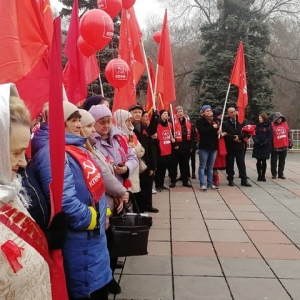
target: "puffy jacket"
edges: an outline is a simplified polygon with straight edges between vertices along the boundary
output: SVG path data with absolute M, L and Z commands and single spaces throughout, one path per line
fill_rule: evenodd
M 90 298 L 90 293 L 103 287 L 112 279 L 106 240 L 105 227 L 107 205 L 104 194 L 99 201 L 100 223 L 100 229 L 96 230 L 87 230 L 91 220 L 91 210 L 87 207 L 91 205 L 91 195 L 86 185 L 80 165 L 73 157 L 67 154 L 65 169 L 64 184 L 62 202 L 62 209 L 66 212 L 68 220 L 68 227 L 67 238 L 63 250 L 63 256 L 68 290 L 71 297 L 76 298 Z M 49 136 L 48 127 L 40 127 L 43 129 L 38 130 L 32 141 L 32 148 L 36 153 L 34 157 L 35 161 L 35 168 L 41 180 L 41 187 L 46 198 L 49 202 L 49 184 L 51 181 L 51 175 L 49 151 Z M 66 132 L 66 144 L 74 145 L 86 151 L 83 145 L 86 139 Z
M 116 178 L 122 183 L 127 178 L 131 176 L 138 166 L 138 161 L 137 157 L 132 148 L 128 144 L 127 153 L 126 155 L 125 151 L 118 140 L 118 136 L 122 136 L 125 134 L 116 127 L 116 126 L 112 125 L 110 130 L 109 137 L 109 143 L 98 134 L 96 132 L 95 136 L 96 142 L 96 146 L 101 152 L 105 157 L 110 159 L 113 166 L 115 166 L 121 163 L 125 162 L 128 168 L 128 172 L 124 174 L 120 175 L 116 174 Z

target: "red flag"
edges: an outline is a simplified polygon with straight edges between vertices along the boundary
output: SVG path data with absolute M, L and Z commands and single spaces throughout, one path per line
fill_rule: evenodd
M 63 79 L 67 95 L 69 101 L 75 104 L 82 100 L 86 98 L 87 94 L 84 61 L 84 56 L 79 50 L 77 46 L 77 42 L 79 35 L 79 27 L 78 4 L 78 0 L 75 0 L 73 5 L 68 34 L 67 35 L 65 47 L 64 51 L 68 61 L 63 72 Z
M 238 120 L 241 124 L 244 121 L 245 117 L 245 109 L 248 104 L 247 84 L 246 79 L 245 61 L 244 58 L 244 50 L 242 41 L 241 40 L 238 50 L 233 69 L 230 81 L 231 84 L 236 85 L 239 89 L 238 98 L 236 106 L 239 108 L 238 116 Z
M 49 86 L 49 134 L 50 156 L 52 180 L 50 184 L 51 216 L 50 221 L 52 221 L 53 216 L 62 210 L 62 199 L 64 179 L 65 151 L 65 134 L 64 125 L 62 83 L 62 72 L 61 49 L 61 21 L 58 17 L 54 22 L 54 28 L 51 51 L 49 71 L 50 75 Z M 67 300 L 68 298 L 63 265 L 61 250 L 53 250 L 51 253 L 53 264 L 51 271 L 52 299 L 55 300 Z
M 100 74 L 100 70 L 98 64 L 95 54 L 91 55 L 93 56 L 88 57 L 84 57 L 85 71 L 86 81 L 86 85 L 90 84 L 91 83 L 98 78 Z
M 169 30 L 168 23 L 167 14 L 167 10 L 165 10 L 165 14 L 161 32 L 161 38 L 159 46 L 157 65 L 158 69 L 157 87 L 156 89 L 157 93 L 160 93 L 162 97 L 165 109 L 169 109 L 170 103 L 176 100 L 174 77 L 174 71 L 173 66 L 171 46 Z
M 120 109 L 125 109 L 127 110 L 129 106 L 136 103 L 136 87 L 141 77 L 145 70 L 145 66 L 143 57 L 143 53 L 140 42 L 142 37 L 142 33 L 139 27 L 135 14 L 134 8 L 132 7 L 129 9 L 122 9 L 121 22 L 120 32 L 119 49 L 119 54 L 120 58 L 126 61 L 130 68 L 131 73 L 129 81 L 124 87 L 119 90 L 115 89 L 115 93 L 113 107 L 113 111 Z
M 25 0 L 21 1 L 13 0 L 8 1 L 0 1 L 0 17 L 2 24 L 0 27 L 0 71 L 1 69 L 0 83 L 12 82 L 16 84 L 21 98 L 24 100 L 31 113 L 34 118 L 42 109 L 43 104 L 48 101 L 48 79 L 49 81 L 48 66 L 50 41 L 47 34 L 44 24 L 41 9 L 36 0 Z
M 46 31 L 48 37 L 49 43 L 51 42 L 53 33 L 53 16 L 51 7 L 50 2 L 49 0 L 38 0 L 40 7 L 40 9 L 42 16 L 44 27 Z

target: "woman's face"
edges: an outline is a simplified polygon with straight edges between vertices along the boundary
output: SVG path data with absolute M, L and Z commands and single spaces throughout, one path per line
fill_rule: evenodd
M 132 130 L 132 118 L 129 118 L 125 120 L 125 123 L 128 129 L 128 130 Z
M 112 118 L 110 117 L 106 117 L 99 119 L 95 124 L 95 129 L 98 134 L 103 138 L 107 138 L 111 127 Z
M 260 115 L 258 121 L 259 119 L 259 123 L 263 123 L 263 119 Z
M 15 123 L 11 124 L 10 137 L 10 159 L 12 174 L 12 181 L 20 166 L 21 167 L 26 167 L 27 164 L 25 156 L 25 153 L 29 144 L 30 138 L 30 128 L 26 126 L 19 124 L 13 124 Z
M 280 124 L 282 121 L 282 117 L 279 117 L 276 121 L 276 123 Z
M 86 136 L 89 137 L 93 138 L 94 137 L 94 133 L 96 132 L 95 126 L 95 122 L 92 123 L 84 127 L 83 126 L 83 130 Z
M 67 120 L 65 123 L 65 131 L 70 133 L 76 135 L 80 136 L 80 130 L 82 127 L 81 123 L 80 122 L 80 118 L 76 118 L 78 117 L 74 118 L 70 119 L 72 120 Z
M 141 123 L 147 126 L 149 125 L 149 122 L 148 113 L 145 113 L 141 118 Z

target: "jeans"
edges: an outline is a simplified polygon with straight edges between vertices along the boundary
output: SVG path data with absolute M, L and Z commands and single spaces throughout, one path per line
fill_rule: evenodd
M 205 178 L 204 180 L 205 172 L 205 168 L 207 168 L 207 186 L 210 187 L 213 185 L 213 168 L 217 153 L 217 150 L 207 150 L 199 149 L 199 160 L 200 162 L 199 167 L 199 171 L 200 187 L 205 185 Z

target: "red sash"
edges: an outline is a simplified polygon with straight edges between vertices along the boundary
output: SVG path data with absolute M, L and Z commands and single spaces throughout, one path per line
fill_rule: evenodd
M 180 122 L 178 118 L 176 117 L 174 121 L 174 129 L 175 133 L 174 137 L 177 142 L 182 142 L 182 130 Z M 192 127 L 190 122 L 186 119 L 185 118 L 185 122 L 187 129 L 187 140 L 191 141 L 191 131 Z
M 29 217 L 22 212 L 8 204 L 4 204 L 0 209 L 0 222 L 2 223 L 28 244 L 36 250 L 44 259 L 48 263 L 49 267 L 53 264 L 49 254 L 47 241 L 44 234 L 36 223 Z M 0 247 L 6 256 L 15 273 L 21 269 L 22 267 L 18 261 L 18 258 L 22 256 L 22 252 L 23 248 L 18 247 L 14 242 L 9 240 Z
M 99 166 L 94 161 L 89 154 L 88 151 L 84 151 L 77 147 L 72 145 L 66 145 L 65 147 L 67 152 L 80 164 L 82 170 L 86 185 L 92 196 L 93 203 L 97 203 L 105 192 L 104 182 L 101 173 Z
M 162 156 L 170 155 L 172 151 L 171 137 L 170 130 L 169 126 L 165 127 L 160 124 L 158 124 L 157 128 L 157 132 L 159 143 L 159 144 L 161 155 Z
M 285 122 L 280 123 L 282 124 L 276 124 L 272 123 L 273 131 L 273 145 L 275 149 L 286 147 L 290 146 L 289 145 L 289 128 L 287 123 Z

